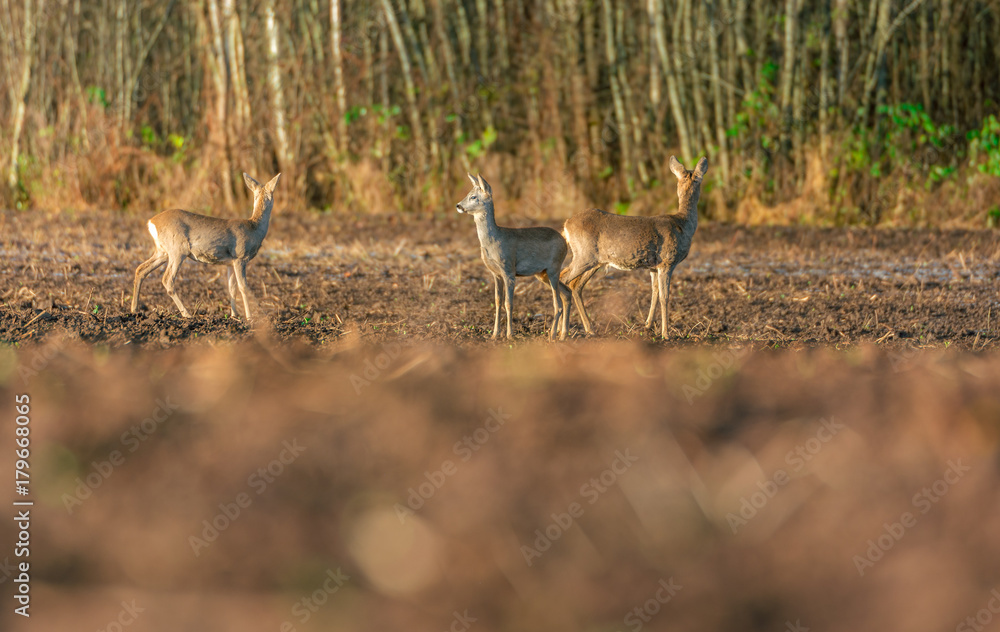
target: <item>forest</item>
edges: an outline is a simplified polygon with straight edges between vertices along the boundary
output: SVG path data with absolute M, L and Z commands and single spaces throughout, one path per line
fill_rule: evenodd
M 1000 83 L 1000 2 L 977 0 L 629 0 L 250 0 L 0 0 L 0 150 L 3 178 L 0 205 L 18 209 L 156 209 L 178 204 L 199 212 L 225 212 L 247 206 L 239 172 L 283 173 L 283 203 L 295 208 L 362 213 L 406 213 L 448 210 L 461 195 L 465 171 L 482 171 L 528 216 L 556 217 L 593 204 L 630 214 L 650 214 L 672 203 L 665 163 L 672 153 L 686 161 L 706 154 L 714 167 L 705 185 L 706 217 L 724 222 L 988 227 L 1000 222 L 1000 124 L 997 120 Z

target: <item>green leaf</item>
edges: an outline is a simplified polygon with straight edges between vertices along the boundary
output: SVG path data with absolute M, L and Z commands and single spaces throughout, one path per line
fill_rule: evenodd
M 489 126 L 483 131 L 482 141 L 483 147 L 487 148 L 496 142 L 498 135 L 496 130 L 493 126 Z

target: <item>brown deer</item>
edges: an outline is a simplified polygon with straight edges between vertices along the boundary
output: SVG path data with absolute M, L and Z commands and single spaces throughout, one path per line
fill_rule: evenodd
M 697 207 L 702 181 L 708 169 L 708 162 L 705 157 L 700 160 L 693 171 L 689 171 L 672 155 L 669 161 L 670 169 L 678 179 L 677 191 L 679 203 L 678 213 L 653 217 L 620 216 L 597 209 L 590 209 L 576 214 L 565 222 L 563 234 L 573 253 L 572 263 L 563 271 L 562 280 L 571 290 L 574 303 L 587 333 L 592 333 L 591 323 L 587 315 L 582 297 L 582 291 L 594 274 L 605 265 L 622 270 L 650 269 L 652 296 L 646 329 L 652 326 L 658 298 L 661 311 L 661 334 L 666 339 L 668 327 L 668 304 L 671 278 L 674 270 L 687 256 L 697 227 Z
M 131 312 L 136 312 L 140 288 L 145 277 L 165 263 L 167 267 L 161 281 L 184 318 L 191 316 L 174 288 L 174 280 L 181 265 L 187 257 L 206 264 L 232 264 L 227 271 L 227 284 L 232 317 L 237 317 L 236 290 L 237 286 L 242 297 L 246 320 L 250 321 L 249 291 L 246 280 L 246 265 L 256 256 L 268 231 L 273 202 L 273 193 L 281 174 L 277 175 L 264 186 L 244 172 L 244 180 L 254 197 L 253 211 L 250 219 L 225 219 L 206 216 L 178 209 L 164 211 L 148 221 L 148 229 L 155 243 L 155 251 L 152 257 L 139 265 L 135 273 Z

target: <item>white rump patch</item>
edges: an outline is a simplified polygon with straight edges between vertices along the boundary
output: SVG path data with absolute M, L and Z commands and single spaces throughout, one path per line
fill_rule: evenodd
M 150 233 L 154 240 L 158 244 L 158 237 L 157 230 L 154 223 L 151 220 L 147 222 L 147 226 Z

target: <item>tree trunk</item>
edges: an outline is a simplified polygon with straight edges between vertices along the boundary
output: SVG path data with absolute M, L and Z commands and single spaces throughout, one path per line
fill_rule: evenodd
M 716 142 L 718 143 L 722 182 L 730 182 L 730 167 L 726 133 L 726 124 L 723 112 L 723 99 L 721 87 L 716 22 L 716 9 L 713 2 L 708 5 L 710 25 L 706 35 L 709 41 L 709 51 L 713 100 L 715 120 Z M 703 10 L 706 5 L 702 4 Z
M 225 26 L 226 41 L 228 52 L 228 64 L 230 81 L 232 85 L 233 105 L 232 111 L 234 116 L 232 122 L 234 133 L 238 136 L 245 134 L 251 123 L 251 116 L 245 66 L 245 55 L 240 18 L 235 6 L 234 0 L 223 0 L 222 15 Z
M 829 77 L 830 55 L 830 0 L 824 0 L 821 4 L 821 17 L 820 68 L 818 108 L 819 122 L 820 150 L 821 161 L 825 164 L 828 157 L 829 147 Z
M 635 107 L 626 67 L 628 61 L 622 57 L 626 49 L 624 31 L 626 22 L 623 4 L 618 4 L 616 11 L 616 49 L 618 80 L 621 87 L 625 111 L 630 120 L 630 127 L 633 137 L 631 148 L 633 153 L 631 160 L 636 165 L 640 181 L 644 187 L 648 185 L 649 179 L 644 158 L 640 155 L 643 137 L 642 126 Z M 632 186 L 629 181 L 628 185 L 630 196 L 632 193 Z
M 919 42 L 919 57 L 920 83 L 923 106 L 926 112 L 931 113 L 933 105 L 931 100 L 930 83 L 929 44 L 929 17 L 930 5 L 926 4 L 920 9 L 919 24 L 920 29 Z
M 693 33 L 694 29 L 695 13 L 692 7 L 692 0 L 682 0 L 682 19 L 684 28 L 683 33 L 685 52 L 685 65 L 689 71 L 691 84 L 691 91 L 696 120 L 695 127 L 699 132 L 698 145 L 703 147 L 707 154 L 712 137 L 711 129 L 703 92 L 703 84 L 699 75 L 699 58 L 695 51 Z
M 650 107 L 654 112 L 658 110 L 661 102 L 661 85 L 662 81 L 660 75 L 661 72 L 655 40 L 653 14 L 649 12 L 649 18 L 646 24 L 646 35 L 648 50 L 649 78 L 649 97 Z
M 459 46 L 464 68 L 467 69 L 471 67 L 471 35 L 468 16 L 464 6 L 464 2 L 458 1 L 455 6 L 456 10 L 456 28 L 459 42 Z
M 155 44 L 168 20 L 176 0 L 171 0 L 166 6 L 163 15 L 154 28 L 147 41 L 141 44 L 141 49 L 135 63 L 131 67 L 126 82 L 125 102 L 126 108 L 125 119 L 130 120 L 137 89 L 142 70 L 152 48 Z M 137 37 L 141 35 L 136 31 Z
M 408 12 L 406 6 L 406 1 L 398 3 L 398 17 L 397 24 L 399 24 L 404 35 L 404 40 L 408 45 L 408 50 L 412 49 L 414 61 L 424 86 L 430 85 L 430 76 L 427 65 L 424 59 L 424 51 L 421 49 Z
M 77 39 L 78 35 L 74 30 L 74 24 L 79 24 L 80 8 L 80 0 L 73 0 L 72 13 L 67 20 L 65 36 L 66 42 L 67 58 L 74 90 L 77 101 L 78 114 L 81 122 L 80 128 L 81 140 L 84 149 L 89 149 L 88 118 L 88 108 L 81 81 L 78 68 Z
M 582 7 L 583 46 L 584 64 L 586 69 L 587 87 L 588 94 L 595 94 L 600 77 L 599 66 L 600 49 L 596 37 L 596 20 L 594 12 L 595 0 L 580 0 Z M 587 112 L 591 154 L 594 160 L 600 154 L 602 142 L 603 124 L 597 100 L 592 98 L 589 102 Z
M 294 158 L 289 141 L 286 120 L 284 86 L 279 62 L 281 57 L 279 39 L 278 25 L 275 14 L 274 0 L 267 0 L 265 6 L 265 27 L 267 70 L 267 78 L 270 95 L 273 129 L 279 172 L 291 174 L 290 180 L 295 181 L 295 174 L 291 173 L 294 169 Z
M 7 179 L 8 185 L 12 190 L 18 185 L 18 163 L 21 137 L 25 115 L 27 96 L 31 82 L 32 67 L 34 62 L 36 39 L 36 21 L 34 17 L 34 3 L 30 0 L 25 0 L 24 7 L 24 19 L 20 74 L 19 82 L 16 88 L 13 116 L 13 129 L 11 137 L 11 148 Z M 38 10 L 40 14 L 44 9 L 44 0 L 39 0 Z
M 402 70 L 409 116 L 411 123 L 413 137 L 418 151 L 418 157 L 417 164 L 421 172 L 426 170 L 426 148 L 423 130 L 417 101 L 416 88 L 413 81 L 411 66 L 409 57 L 401 31 L 391 4 L 390 0 L 381 0 L 388 26 L 399 56 Z
M 876 88 L 876 82 L 885 58 L 885 48 L 889 32 L 889 20 L 892 0 L 877 0 L 878 6 L 876 25 L 873 37 L 875 41 L 868 58 L 862 97 L 862 105 L 860 111 L 860 121 L 863 126 L 867 125 L 872 97 Z
M 349 143 L 346 120 L 347 110 L 345 85 L 344 87 L 341 41 L 342 28 L 341 21 L 341 0 L 330 0 L 331 42 L 331 56 L 333 67 L 334 90 L 336 103 L 336 115 L 337 145 L 338 151 L 344 156 L 349 150 Z
M 226 65 L 221 30 L 221 25 L 217 0 L 208 0 L 209 25 L 204 24 L 204 11 L 199 5 L 198 12 L 200 30 L 204 31 L 203 36 L 209 40 L 209 50 L 205 56 L 207 60 L 214 93 L 214 118 L 209 127 L 209 144 L 215 148 L 222 160 L 222 164 L 219 175 L 223 192 L 225 206 L 230 209 L 233 204 L 233 191 L 229 147 L 229 129 L 227 99 L 228 91 L 225 74 Z
M 621 87 L 619 83 L 618 61 L 615 43 L 614 18 L 610 0 L 602 0 L 605 32 L 605 55 L 609 70 L 609 77 L 611 88 L 615 120 L 617 127 L 614 136 L 618 141 L 620 149 L 621 177 L 626 184 L 631 176 L 631 151 L 630 134 Z
M 118 0 L 116 7 L 115 22 L 116 26 L 115 35 L 115 79 L 117 119 L 119 129 L 124 130 L 127 110 L 126 99 L 126 82 L 125 59 L 126 55 L 125 42 L 129 30 L 126 20 L 126 11 L 127 5 L 126 0 Z
M 489 65 L 489 40 L 487 0 L 476 0 L 476 17 L 477 35 L 476 39 L 477 67 L 479 74 L 483 77 L 487 77 L 491 76 Z
M 785 0 L 785 21 L 783 54 L 781 64 L 780 93 L 780 105 L 782 113 L 786 120 L 790 118 L 792 107 L 792 85 L 797 57 L 796 45 L 798 14 L 797 0 Z
M 849 73 L 849 47 L 847 39 L 848 0 L 835 0 L 834 19 L 834 26 L 837 49 L 840 53 L 838 62 L 837 75 L 837 109 L 843 109 Z
M 445 17 L 441 9 L 441 0 L 430 0 L 434 13 L 434 23 L 435 33 L 441 44 L 449 86 L 449 90 L 452 96 L 453 106 L 456 112 L 461 110 L 461 97 L 459 93 L 459 83 L 456 71 L 456 62 L 450 39 L 445 28 Z M 456 116 L 455 121 L 457 126 L 456 137 L 461 136 L 463 127 L 463 116 Z
M 497 54 L 501 71 L 506 71 L 509 67 L 508 41 L 506 9 L 504 0 L 495 0 L 496 4 L 497 18 Z
M 734 0 L 736 5 L 734 20 L 734 31 L 736 42 L 736 49 L 742 75 L 742 87 L 745 93 L 752 91 L 752 86 L 756 85 L 757 79 L 754 75 L 749 59 L 749 49 L 747 43 L 745 34 L 746 8 L 749 0 Z
M 440 82 L 440 72 L 433 48 L 430 44 L 427 27 L 427 11 L 423 0 L 413 0 L 412 7 L 412 12 L 413 18 L 416 23 L 417 37 L 417 48 L 422 54 L 427 70 L 428 76 L 432 85 L 437 86 Z
M 664 72 L 668 98 L 678 137 L 682 159 L 688 160 L 694 157 L 692 150 L 686 117 L 680 98 L 676 78 L 673 71 L 672 55 L 668 48 L 664 21 L 662 0 L 647 0 L 647 10 L 653 23 L 653 33 L 661 67 Z
M 590 150 L 590 142 L 587 118 L 588 101 L 585 76 L 581 70 L 579 30 L 578 25 L 580 17 L 576 0 L 563 1 L 563 13 L 569 17 L 569 21 L 563 28 L 563 46 L 566 51 L 566 72 L 569 78 L 574 142 L 576 146 L 572 162 L 578 176 L 585 181 L 589 181 L 594 164 L 593 156 Z
M 940 51 L 941 57 L 940 71 L 941 75 L 941 102 L 946 117 L 952 108 L 951 91 L 951 58 L 950 54 L 951 40 L 950 36 L 951 26 L 951 0 L 941 0 L 941 16 L 937 31 L 940 35 L 941 39 Z

